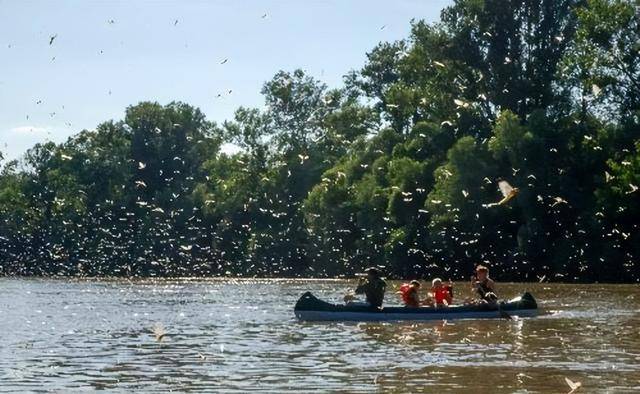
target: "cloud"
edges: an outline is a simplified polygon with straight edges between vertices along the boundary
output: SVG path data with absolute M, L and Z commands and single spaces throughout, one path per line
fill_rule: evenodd
M 229 155 L 233 155 L 234 154 L 242 151 L 242 148 L 234 144 L 230 143 L 223 143 L 220 148 L 221 152 Z
M 44 127 L 32 126 L 18 126 L 20 127 L 15 127 L 10 129 L 9 131 L 13 133 L 25 134 L 36 133 L 44 133 L 48 131 L 48 129 Z
M 57 141 L 58 139 L 54 132 L 57 129 L 48 125 L 39 126 L 31 125 L 24 125 L 10 128 L 0 128 L 0 151 L 3 155 L 6 163 L 11 160 L 20 158 L 25 152 L 36 144 L 51 140 Z M 59 139 L 63 139 L 61 136 Z

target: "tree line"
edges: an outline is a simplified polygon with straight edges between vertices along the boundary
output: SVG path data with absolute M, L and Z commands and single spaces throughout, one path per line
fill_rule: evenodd
M 458 0 L 444 10 L 438 23 L 413 22 L 408 39 L 381 43 L 368 53 L 364 67 L 345 75 L 343 87 L 331 88 L 301 70 L 277 73 L 261 90 L 267 105 L 262 109 L 240 107 L 232 120 L 216 125 L 190 104 L 144 102 L 128 107 L 123 120 L 102 122 L 95 130 L 84 130 L 60 144 L 48 142 L 35 145 L 20 159 L 4 163 L 0 175 L 0 273 L 5 275 L 154 276 L 222 275 L 319 277 L 349 275 L 371 265 L 381 265 L 388 276 L 407 278 L 436 275 L 448 278 L 467 278 L 476 263 L 488 263 L 499 279 L 523 280 L 636 282 L 640 280 L 640 62 L 640 19 L 637 2 L 624 0 Z M 518 188 L 519 194 L 506 205 L 490 206 L 501 198 L 496 184 L 503 180 Z M 228 154 L 220 147 L 229 143 L 242 149 Z

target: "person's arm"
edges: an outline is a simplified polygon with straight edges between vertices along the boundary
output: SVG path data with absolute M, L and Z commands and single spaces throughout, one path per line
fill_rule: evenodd
M 435 300 L 435 294 L 433 288 L 426 292 L 427 297 L 424 303 L 430 305 L 435 305 L 436 301 Z
M 491 279 L 488 279 L 487 283 L 487 287 L 493 292 L 496 293 L 496 286 L 495 282 Z

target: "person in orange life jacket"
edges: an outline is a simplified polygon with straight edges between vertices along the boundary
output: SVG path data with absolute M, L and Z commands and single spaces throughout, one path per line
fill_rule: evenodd
M 421 286 L 419 281 L 413 280 L 409 283 L 405 283 L 401 286 L 400 291 L 396 292 L 401 295 L 403 301 L 406 307 L 420 307 L 421 303 L 419 295 L 419 290 Z
M 477 293 L 480 298 L 480 302 L 487 302 L 492 303 L 497 301 L 498 297 L 496 291 L 495 283 L 489 276 L 489 269 L 485 266 L 479 264 L 476 268 L 476 273 L 474 277 L 472 277 L 472 289 Z
M 434 306 L 448 306 L 452 303 L 453 299 L 452 294 L 452 285 L 450 281 L 448 285 L 444 286 L 440 278 L 435 278 L 432 282 L 432 286 L 431 290 L 432 300 Z

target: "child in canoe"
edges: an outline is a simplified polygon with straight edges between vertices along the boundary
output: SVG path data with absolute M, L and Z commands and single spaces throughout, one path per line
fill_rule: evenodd
M 430 294 L 431 296 L 431 304 L 436 307 L 441 306 L 448 306 L 452 304 L 453 298 L 453 292 L 452 285 L 451 281 L 445 286 L 440 278 L 435 278 L 432 282 L 432 286 Z
M 419 281 L 413 280 L 409 283 L 405 283 L 401 285 L 400 289 L 397 293 L 401 295 L 402 299 L 406 307 L 420 307 L 421 303 L 419 295 L 419 290 L 421 286 Z

